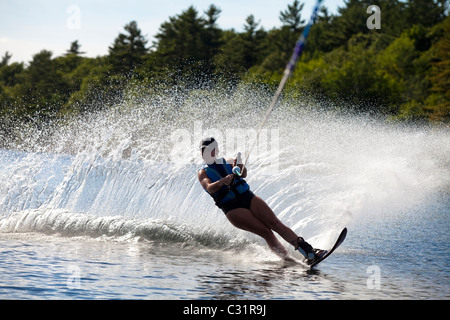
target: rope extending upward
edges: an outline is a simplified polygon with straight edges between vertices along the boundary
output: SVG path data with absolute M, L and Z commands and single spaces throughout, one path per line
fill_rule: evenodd
M 323 0 L 317 0 L 315 5 L 311 16 L 309 21 L 295 45 L 293 53 L 286 67 L 282 78 L 266 113 L 264 118 L 259 127 L 257 131 L 255 139 L 250 148 L 247 154 L 245 159 L 244 166 L 246 166 L 249 157 L 259 137 L 260 131 L 264 126 L 268 119 L 275 106 L 284 87 L 288 79 L 292 73 L 295 67 L 297 61 L 302 54 L 304 49 L 307 38 L 311 27 L 314 23 L 316 19 L 318 10 Z

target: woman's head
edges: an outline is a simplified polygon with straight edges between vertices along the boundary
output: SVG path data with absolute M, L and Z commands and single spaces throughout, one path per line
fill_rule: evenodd
M 212 164 L 215 160 L 219 152 L 218 144 L 216 140 L 212 137 L 209 137 L 202 139 L 200 143 L 200 147 L 203 160 L 208 164 Z

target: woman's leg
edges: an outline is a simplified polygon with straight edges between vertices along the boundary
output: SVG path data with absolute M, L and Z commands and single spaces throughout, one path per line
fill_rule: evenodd
M 284 259 L 289 259 L 289 255 L 285 248 L 278 240 L 270 228 L 269 228 L 249 210 L 244 208 L 240 208 L 229 211 L 226 216 L 231 223 L 236 227 L 243 230 L 251 232 L 260 236 L 265 239 L 270 248 L 279 256 Z
M 258 196 L 254 196 L 252 200 L 250 209 L 253 214 L 267 227 L 272 230 L 276 232 L 286 241 L 292 245 L 297 249 L 298 243 L 298 235 L 280 221 L 276 216 L 269 206 Z

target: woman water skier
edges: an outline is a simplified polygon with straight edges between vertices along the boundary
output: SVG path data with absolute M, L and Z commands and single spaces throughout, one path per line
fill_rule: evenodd
M 211 137 L 202 140 L 200 146 L 202 157 L 205 163 L 203 167 L 198 173 L 198 178 L 204 190 L 212 196 L 217 206 L 222 209 L 229 221 L 237 228 L 254 233 L 264 238 L 268 245 L 277 255 L 286 260 L 291 260 L 288 253 L 285 248 L 276 237 L 273 231 L 277 233 L 303 255 L 309 264 L 313 262 L 324 255 L 326 251 L 314 249 L 303 238 L 298 236 L 289 228 L 282 223 L 276 216 L 269 206 L 259 197 L 254 194 L 244 179 L 247 175 L 247 169 L 235 159 L 216 158 L 219 152 L 218 145 L 215 139 Z M 241 176 L 233 174 L 232 170 L 237 164 L 240 168 Z

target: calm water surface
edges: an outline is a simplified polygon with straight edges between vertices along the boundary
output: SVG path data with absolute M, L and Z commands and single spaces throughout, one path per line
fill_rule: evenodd
M 7 299 L 450 299 L 450 280 L 448 234 L 448 214 L 436 213 L 431 219 L 411 222 L 411 217 L 404 217 L 409 222 L 395 221 L 351 229 L 346 241 L 338 251 L 315 270 L 309 270 L 301 264 L 286 264 L 276 259 L 261 242 L 252 243 L 241 252 L 189 246 L 178 243 L 161 243 L 120 238 L 65 237 L 32 233 L 0 233 L 0 299 Z

